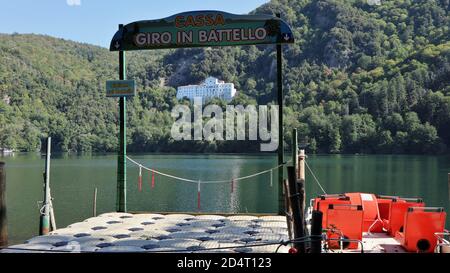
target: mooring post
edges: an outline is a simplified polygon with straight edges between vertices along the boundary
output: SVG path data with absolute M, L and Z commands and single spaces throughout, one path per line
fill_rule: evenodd
M 97 187 L 95 187 L 93 199 L 93 217 L 96 217 L 97 215 Z
M 305 175 L 305 162 L 306 158 L 305 151 L 304 149 L 301 149 L 298 158 L 298 178 L 297 182 L 299 183 L 298 188 L 301 195 L 300 197 L 302 201 L 301 205 L 303 214 L 306 206 L 306 198 Z
M 40 222 L 40 227 L 39 234 L 42 235 L 46 235 L 49 233 L 50 229 L 50 185 L 49 187 L 50 179 L 50 167 L 51 145 L 51 137 L 47 137 L 47 149 L 45 165 L 44 182 L 44 191 L 43 210 L 41 211 Z
M 50 188 L 49 190 L 49 194 L 50 198 L 49 200 L 50 210 L 50 226 L 52 231 L 56 230 L 57 229 L 55 215 L 54 213 L 53 202 Z
M 300 183 L 297 183 L 295 168 L 292 166 L 287 167 L 288 175 L 289 196 L 291 204 L 293 223 L 294 221 L 294 239 L 299 240 L 304 237 L 305 237 L 304 216 L 303 212 L 301 208 L 301 194 L 299 194 L 299 190 L 296 186 Z M 298 241 L 294 241 L 294 246 L 299 253 L 305 253 L 305 243 Z
M 286 179 L 283 184 L 283 188 L 285 199 L 285 209 L 286 221 L 288 229 L 288 235 L 290 240 L 294 239 L 293 228 L 293 221 L 292 217 L 293 217 L 290 199 L 289 196 L 289 181 Z
M 312 213 L 311 228 L 311 237 L 312 235 L 311 242 L 311 253 L 321 253 L 321 245 L 322 237 L 321 239 L 322 233 L 322 222 L 323 214 L 322 212 L 318 210 L 314 210 Z
M 283 102 L 284 94 L 283 96 L 282 75 L 282 48 L 281 44 L 276 44 L 277 56 L 277 92 L 278 114 L 279 133 L 278 136 L 278 165 L 284 164 L 284 157 L 283 126 Z M 284 166 L 278 167 L 278 205 L 279 209 L 278 210 L 279 215 L 283 215 L 285 212 L 284 203 L 283 188 Z M 275 15 L 279 18 L 282 16 L 279 12 Z
M 291 201 L 289 197 L 290 196 L 289 192 L 289 180 L 284 180 L 283 186 L 285 201 L 284 205 L 288 229 L 289 238 L 292 239 L 295 237 L 293 231 L 294 227 L 293 218 L 292 205 Z M 297 129 L 293 129 L 292 136 L 292 157 L 293 167 L 296 173 L 297 173 L 298 164 L 297 135 Z
M 298 166 L 298 148 L 297 137 L 298 139 L 297 129 L 293 129 L 292 136 L 292 162 L 293 166 L 296 171 L 296 173 L 299 173 Z M 299 175 L 296 177 L 299 178 Z
M 8 245 L 7 219 L 7 215 L 6 194 L 6 179 L 5 164 L 4 162 L 0 162 L 0 247 L 4 247 Z
M 119 97 L 119 130 L 120 128 L 119 137 L 119 153 L 118 157 L 117 178 L 117 189 L 116 208 L 117 212 L 127 212 L 126 186 L 126 142 L 126 97 Z M 125 53 L 122 49 L 119 52 L 119 80 L 126 80 L 126 70 Z M 123 24 L 119 24 L 119 30 L 123 28 Z
M 300 211 L 302 218 L 302 228 L 305 235 L 307 233 L 306 228 L 307 225 L 305 216 L 306 200 L 305 178 L 305 162 L 306 158 L 305 151 L 304 149 L 301 149 L 299 154 L 298 157 L 298 171 L 297 176 L 298 174 L 297 186 L 299 195 L 300 205 Z

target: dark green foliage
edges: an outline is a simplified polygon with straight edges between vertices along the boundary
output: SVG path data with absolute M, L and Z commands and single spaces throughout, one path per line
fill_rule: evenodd
M 285 143 L 291 142 L 290 130 L 298 127 L 300 140 L 311 152 L 340 153 L 431 153 L 448 152 L 450 141 L 450 34 L 449 1 L 384 0 L 380 6 L 370 5 L 364 0 L 272 0 L 252 13 L 268 13 L 281 12 L 282 16 L 292 27 L 297 40 L 294 45 L 284 47 L 285 127 Z M 117 100 L 104 97 L 104 81 L 117 78 L 117 55 L 102 48 L 37 35 L 0 35 L 0 146 L 26 151 L 39 150 L 42 138 L 51 135 L 57 148 L 62 151 L 115 151 L 117 144 Z M 270 104 L 276 101 L 276 62 L 274 46 L 247 46 L 243 47 L 206 48 L 137 52 L 127 54 L 127 77 L 137 79 L 139 95 L 128 103 L 128 149 L 132 151 L 213 152 L 235 152 L 258 151 L 257 143 L 245 141 L 189 141 L 177 142 L 170 138 L 170 129 L 173 121 L 170 111 L 177 102 L 175 98 L 175 88 L 179 85 L 196 83 L 211 75 L 235 83 L 239 93 L 232 104 Z

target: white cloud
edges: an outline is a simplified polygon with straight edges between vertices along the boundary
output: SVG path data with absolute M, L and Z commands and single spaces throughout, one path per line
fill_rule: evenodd
M 81 0 L 66 0 L 67 5 L 72 6 L 80 6 L 81 4 Z

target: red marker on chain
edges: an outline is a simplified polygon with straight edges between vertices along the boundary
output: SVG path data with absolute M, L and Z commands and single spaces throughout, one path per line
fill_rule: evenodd
M 138 188 L 141 193 L 142 189 L 142 166 L 139 166 L 139 171 L 138 184 Z
M 151 187 L 154 188 L 155 184 L 155 174 L 152 170 L 152 178 Z
M 200 181 L 198 181 L 198 185 L 197 200 L 197 207 L 199 211 L 201 207 L 201 201 L 200 197 L 201 199 L 200 190 Z

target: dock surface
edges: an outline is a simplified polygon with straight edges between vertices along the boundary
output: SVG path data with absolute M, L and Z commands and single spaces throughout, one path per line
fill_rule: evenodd
M 364 253 L 406 253 L 406 251 L 397 240 L 385 233 L 370 233 L 364 232 L 362 239 L 362 245 Z M 359 246 L 358 249 L 352 250 L 344 250 L 343 253 L 361 253 L 361 246 Z
M 216 252 L 239 253 L 275 253 L 278 247 L 278 253 L 288 253 L 289 246 L 280 246 L 280 242 L 289 240 L 285 216 L 264 216 L 242 215 L 225 216 L 219 215 L 155 214 L 105 213 L 78 223 L 71 224 L 65 228 L 55 230 L 48 235 L 35 237 L 28 240 L 23 244 L 10 246 L 0 252 L 138 252 L 179 252 L 184 253 L 188 252 L 201 253 Z

